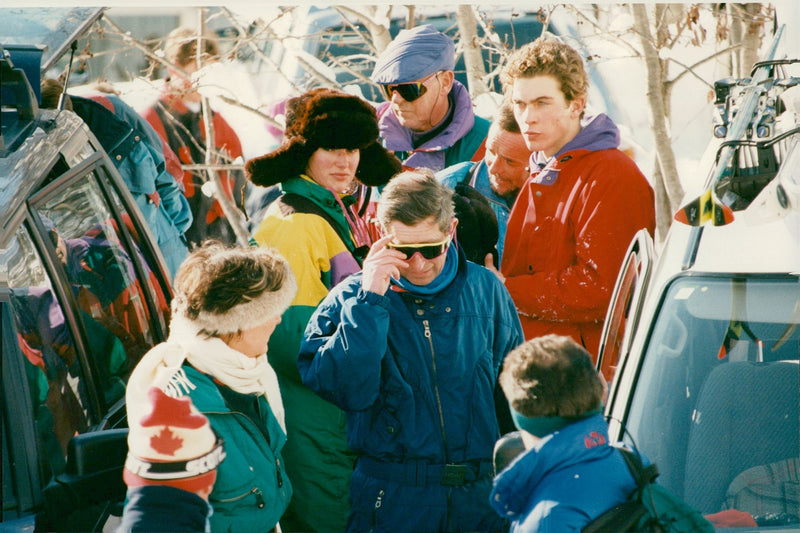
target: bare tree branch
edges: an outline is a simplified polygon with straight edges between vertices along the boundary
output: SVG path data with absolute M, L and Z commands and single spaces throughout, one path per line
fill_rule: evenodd
M 646 5 L 641 4 L 633 4 L 631 8 L 637 33 L 639 34 L 644 54 L 647 73 L 648 98 L 652 128 L 655 138 L 655 143 L 658 165 L 664 180 L 665 189 L 672 210 L 676 209 L 682 199 L 684 193 L 679 180 L 674 154 L 671 148 L 671 140 L 666 122 L 665 104 L 663 97 L 663 80 L 661 79 L 658 52 L 654 46 L 650 31 Z M 661 227 L 667 216 L 671 217 L 672 213 L 660 213 Z
M 459 43 L 462 49 L 466 69 L 469 92 L 473 99 L 490 91 L 484 80 L 486 72 L 485 69 L 477 32 L 477 21 L 473 10 L 470 5 L 459 5 L 456 16 L 461 38 Z

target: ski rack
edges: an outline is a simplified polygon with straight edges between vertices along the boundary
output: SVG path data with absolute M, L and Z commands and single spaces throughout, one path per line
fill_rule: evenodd
M 709 221 L 716 226 L 728 224 L 734 220 L 734 212 L 747 208 L 756 197 L 776 176 L 788 150 L 796 140 L 795 136 L 800 134 L 800 117 L 791 112 L 785 114 L 786 108 L 781 98 L 782 92 L 800 84 L 800 78 L 787 76 L 784 66 L 800 62 L 800 59 L 776 59 L 777 48 L 785 30 L 784 24 L 776 32 L 762 59 L 754 64 L 748 78 L 726 78 L 715 82 L 715 114 L 712 125 L 714 137 L 724 139 L 717 151 L 714 164 L 706 181 L 704 192 L 698 197 L 682 206 L 675 214 L 674 220 L 695 227 L 684 260 L 683 268 L 689 268 L 694 262 L 703 228 Z
M 795 123 L 789 128 L 781 128 L 776 119 L 785 111 L 780 95 L 787 89 L 800 83 L 800 78 L 787 77 L 782 66 L 800 61 L 795 59 L 777 61 L 774 57 L 786 26 L 781 26 L 766 52 L 766 57 L 754 65 L 750 77 L 739 80 L 726 78 L 715 83 L 716 107 L 713 129 L 715 137 L 725 139 L 717 151 L 715 162 L 708 179 L 705 192 L 699 197 L 681 208 L 676 214 L 676 220 L 694 226 L 702 225 L 709 221 L 716 225 L 723 225 L 733 221 L 733 211 L 746 208 L 756 195 L 775 176 L 787 147 L 786 130 L 794 130 Z

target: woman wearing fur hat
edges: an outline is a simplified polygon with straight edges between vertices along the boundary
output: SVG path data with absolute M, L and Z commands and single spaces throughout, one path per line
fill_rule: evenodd
M 274 152 L 247 162 L 246 169 L 252 182 L 261 186 L 280 184 L 281 196 L 271 204 L 253 238 L 261 245 L 274 247 L 287 257 L 298 281 L 298 294 L 270 341 L 269 360 L 276 371 L 286 409 L 287 445 L 285 449 L 286 469 L 292 480 L 295 495 L 282 521 L 283 529 L 289 531 L 344 531 L 349 513 L 349 482 L 354 457 L 347 448 L 345 416 L 337 407 L 323 400 L 302 384 L 297 368 L 297 356 L 302 335 L 308 320 L 318 304 L 339 281 L 361 269 L 361 262 L 371 242 L 367 229 L 358 215 L 352 193 L 361 185 L 381 186 L 402 169 L 399 160 L 379 144 L 377 118 L 373 107 L 361 98 L 329 89 L 316 89 L 288 101 L 284 143 Z
M 296 293 L 296 281 L 287 261 L 273 250 L 264 248 L 229 248 L 218 242 L 208 242 L 191 253 L 176 272 L 169 339 L 149 351 L 136 367 L 128 382 L 126 401 L 129 427 L 138 428 L 147 421 L 150 387 L 158 387 L 171 397 L 188 396 L 196 408 L 207 417 L 213 430 L 224 440 L 225 460 L 217 467 L 216 480 L 208 499 L 213 509 L 210 521 L 211 531 L 269 531 L 275 527 L 291 499 L 292 487 L 283 467 L 282 449 L 286 440 L 281 399 L 276 377 L 265 355 L 269 338 Z M 165 434 L 165 454 L 173 453 L 180 439 Z M 133 430 L 129 436 L 129 448 L 133 451 L 143 449 Z M 148 468 L 136 469 L 140 477 L 147 478 Z

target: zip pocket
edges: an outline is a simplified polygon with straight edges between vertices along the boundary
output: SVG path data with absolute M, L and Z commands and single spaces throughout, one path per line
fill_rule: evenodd
M 265 506 L 265 502 L 263 496 L 263 492 L 257 487 L 253 487 L 246 493 L 230 498 L 221 499 L 217 499 L 211 500 L 216 502 L 225 503 L 229 503 L 238 501 L 245 498 L 251 494 L 255 496 L 256 501 L 256 505 L 259 509 L 263 509 Z

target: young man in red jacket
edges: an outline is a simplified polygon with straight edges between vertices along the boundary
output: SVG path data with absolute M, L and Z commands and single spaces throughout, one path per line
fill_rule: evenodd
M 619 130 L 606 114 L 584 116 L 588 83 L 583 61 L 577 51 L 559 40 L 550 37 L 538 39 L 515 51 L 503 71 L 502 80 L 526 143 L 532 151 L 530 167 L 532 173 L 520 192 L 509 218 L 504 251 L 498 275 L 505 284 L 517 307 L 526 339 L 552 333 L 570 336 L 596 356 L 603 322 L 617 275 L 628 246 L 637 231 L 645 227 L 652 235 L 655 227 L 654 191 L 632 159 L 619 150 Z

